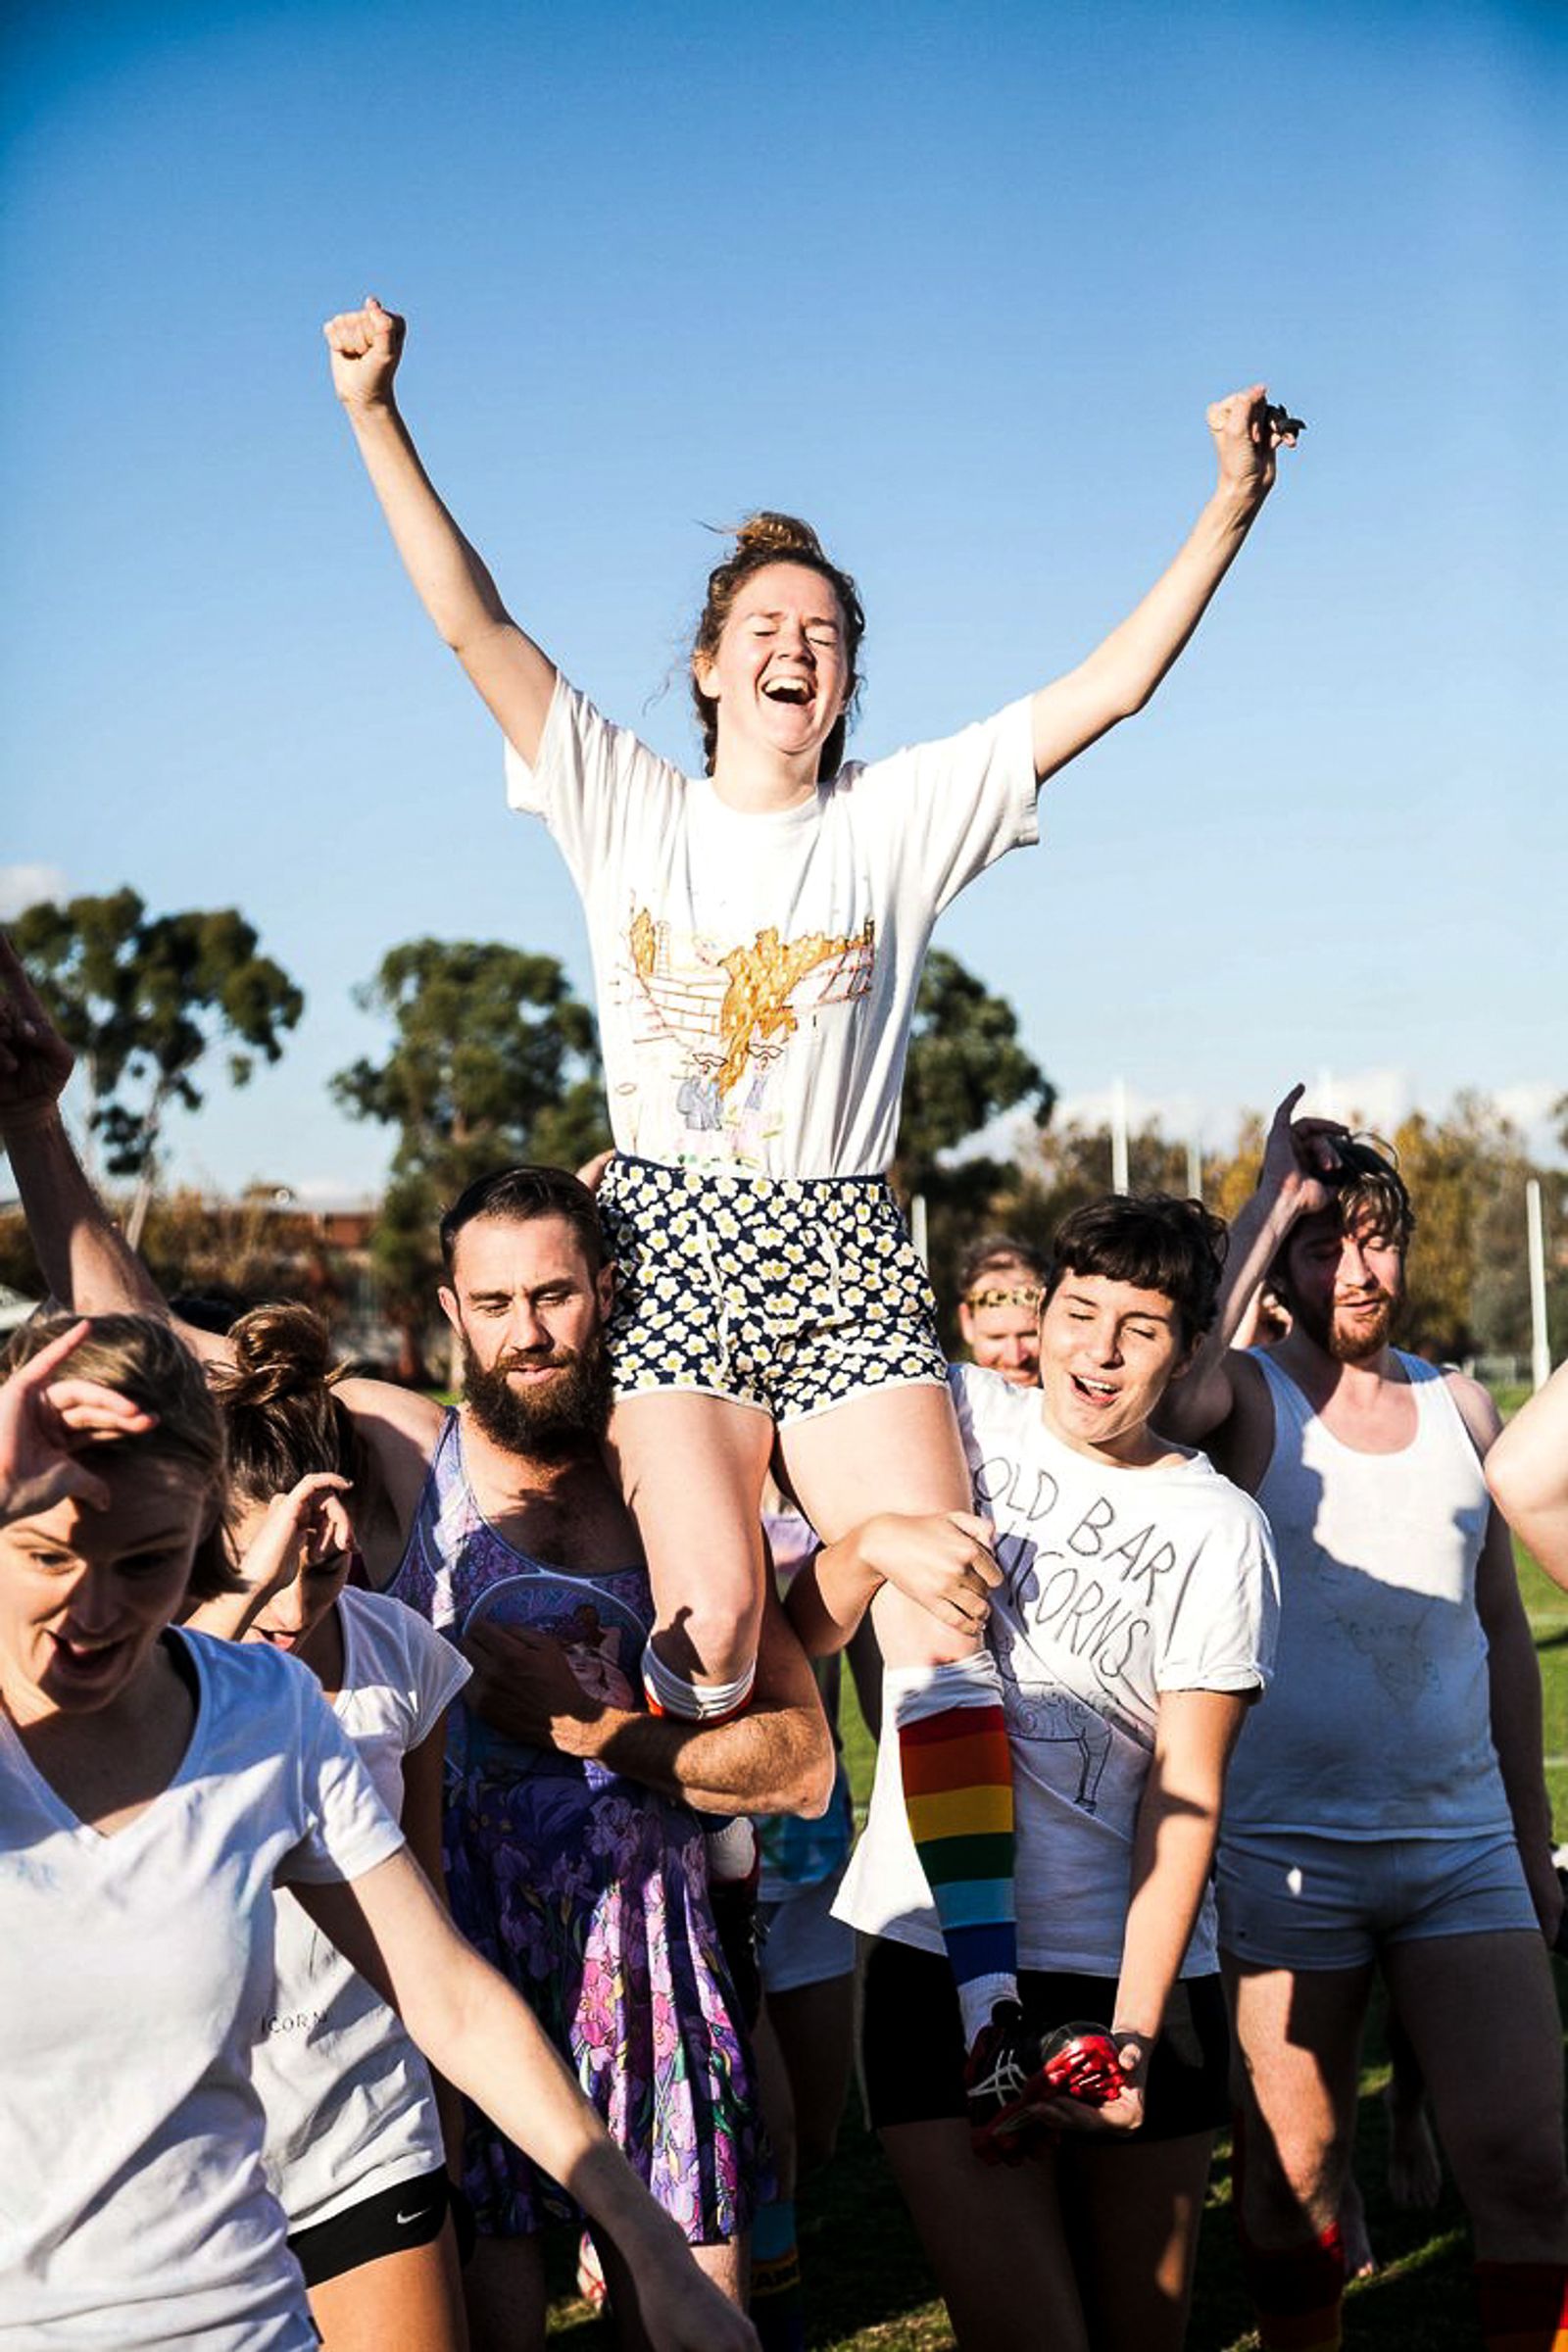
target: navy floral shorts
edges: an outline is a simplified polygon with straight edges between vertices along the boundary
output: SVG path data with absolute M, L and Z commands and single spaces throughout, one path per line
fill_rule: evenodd
M 871 1390 L 911 1384 L 946 1385 L 946 1360 L 937 1337 L 934 1297 L 893 1194 L 883 1177 L 790 1178 L 666 1165 L 616 1155 L 597 1197 L 617 1278 L 609 1341 L 616 1397 L 673 1389 L 715 1396 L 763 1409 L 779 1425 L 820 1413 Z

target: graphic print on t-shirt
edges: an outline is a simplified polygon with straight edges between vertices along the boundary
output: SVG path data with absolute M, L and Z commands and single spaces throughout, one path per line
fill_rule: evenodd
M 633 1003 L 638 1050 L 674 1047 L 675 1111 L 693 1135 L 717 1134 L 726 1123 L 763 1139 L 776 1131 L 782 1113 L 767 1109 L 767 1075 L 800 1028 L 800 1016 L 864 999 L 871 991 L 875 966 L 875 921 L 870 916 L 854 935 L 810 932 L 791 941 L 770 925 L 758 930 L 751 942 L 725 950 L 710 938 L 676 933 L 644 905 L 636 906 L 626 935 L 627 962 L 620 976 Z M 749 1077 L 752 1082 L 739 1104 L 729 1101 Z
M 601 1703 L 630 1710 L 641 1706 L 637 1690 L 646 1627 L 632 1608 L 604 1587 L 560 1572 L 536 1570 L 497 1580 L 478 1596 L 463 1621 L 465 1635 L 483 1622 L 548 1635 L 562 1644 L 579 1684 Z M 465 1705 L 454 1709 L 448 1758 L 460 1771 L 494 1772 L 507 1779 L 541 1772 L 594 1779 L 603 1769 L 591 1763 L 513 1741 Z
M 1072 1494 L 1042 1460 L 994 1449 L 973 1470 L 976 1507 L 999 1522 L 996 1555 L 1007 1581 L 994 1600 L 990 1639 L 1003 1675 L 1008 1732 L 1034 1748 L 1062 1751 L 1036 1757 L 1037 1768 L 1059 1796 L 1091 1815 L 1100 1809 L 1102 1781 L 1117 1752 L 1116 1733 L 1147 1750 L 1158 1697 L 1150 1677 L 1159 1586 L 1182 1566 L 1177 1546 L 1149 1514 L 1153 1494 L 1136 1491 L 1114 1502 L 1091 1474 L 1074 1481 Z

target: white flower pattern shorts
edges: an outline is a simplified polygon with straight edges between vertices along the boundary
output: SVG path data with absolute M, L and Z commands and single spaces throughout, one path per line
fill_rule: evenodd
M 716 1396 L 759 1408 L 780 1425 L 822 1412 L 874 1389 L 915 1384 L 946 1385 L 946 1360 L 937 1337 L 934 1297 L 897 1202 L 884 1177 L 791 1178 L 667 1165 L 616 1155 L 597 1196 L 609 1247 L 616 1267 L 615 1298 L 608 1336 L 616 1397 L 672 1390 Z

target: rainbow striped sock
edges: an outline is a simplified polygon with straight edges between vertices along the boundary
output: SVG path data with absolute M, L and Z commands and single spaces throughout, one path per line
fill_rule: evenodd
M 1017 1954 L 1014 1916 L 1014 1847 L 1011 1762 L 1003 1710 L 1001 1677 L 995 1661 L 987 1651 L 954 1664 L 888 1671 L 887 1693 L 897 1724 L 906 1809 L 915 1849 L 929 1886 L 959 1997 L 966 2045 L 971 2046 L 1000 1999 L 1016 1998 Z

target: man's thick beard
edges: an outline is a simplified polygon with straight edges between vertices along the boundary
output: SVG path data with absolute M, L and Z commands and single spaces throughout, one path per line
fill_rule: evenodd
M 1359 1319 L 1354 1329 L 1342 1329 L 1337 1316 L 1331 1323 L 1328 1351 L 1339 1361 L 1355 1364 L 1368 1361 L 1380 1353 L 1388 1344 L 1399 1306 L 1398 1298 L 1383 1292 L 1377 1300 L 1366 1302 L 1380 1309 L 1375 1320 Z
M 1293 1312 L 1313 1341 L 1334 1360 L 1354 1365 L 1372 1360 L 1388 1344 L 1402 1300 L 1396 1296 L 1381 1290 L 1375 1299 L 1365 1302 L 1381 1307 L 1375 1321 L 1360 1317 L 1353 1327 L 1342 1327 L 1338 1314 L 1332 1309 L 1326 1321 L 1321 1322 L 1292 1301 Z
M 561 1460 L 598 1446 L 607 1428 L 611 1399 L 609 1357 L 602 1339 L 597 1334 L 580 1352 L 566 1354 L 549 1384 L 515 1391 L 510 1384 L 509 1370 L 521 1367 L 526 1359 L 506 1358 L 486 1370 L 464 1340 L 464 1397 L 480 1431 L 503 1450 L 541 1460 Z

